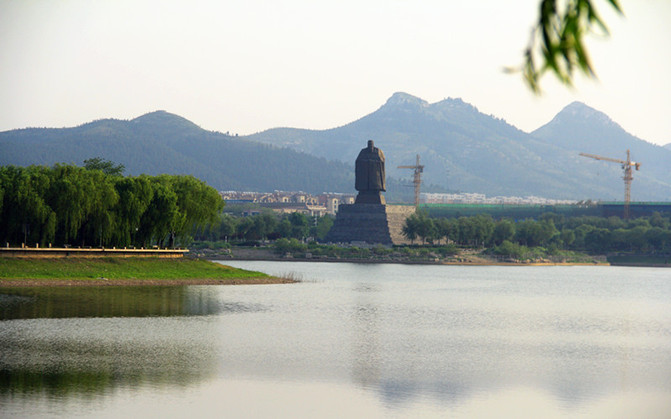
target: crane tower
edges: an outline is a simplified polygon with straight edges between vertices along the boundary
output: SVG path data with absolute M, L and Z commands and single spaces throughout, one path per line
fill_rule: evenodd
M 622 160 L 584 153 L 580 153 L 581 156 L 620 164 L 624 171 L 624 175 L 623 178 L 625 186 L 624 201 L 624 217 L 625 219 L 629 218 L 629 207 L 631 196 L 631 184 L 633 179 L 632 168 L 633 166 L 638 171 L 640 167 L 641 163 L 631 161 L 630 156 L 630 150 L 626 150 L 627 154 L 626 160 Z
M 423 172 L 424 166 L 420 164 L 420 157 L 418 154 L 416 157 L 416 163 L 414 166 L 406 165 L 398 166 L 398 168 L 410 169 L 414 169 L 414 174 L 413 178 L 415 199 L 415 208 L 417 209 L 419 205 L 420 196 L 421 174 Z

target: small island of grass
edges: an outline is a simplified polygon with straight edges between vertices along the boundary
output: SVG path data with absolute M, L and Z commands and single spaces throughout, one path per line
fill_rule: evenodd
M 273 277 L 264 273 L 239 269 L 200 259 L 181 258 L 177 259 L 151 258 L 120 258 L 106 257 L 104 258 L 64 258 L 42 259 L 0 258 L 0 287 L 19 286 L 87 286 L 110 285 L 198 285 L 221 284 L 263 284 L 296 282 L 292 279 Z

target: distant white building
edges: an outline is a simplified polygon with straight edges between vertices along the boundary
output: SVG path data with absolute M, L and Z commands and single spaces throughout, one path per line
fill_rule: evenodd
M 325 193 L 316 196 L 301 191 L 295 192 L 275 191 L 271 193 L 248 192 L 234 191 L 221 191 L 220 194 L 226 202 L 237 203 L 255 203 L 279 213 L 298 212 L 313 216 L 321 216 L 327 213 L 333 215 L 337 213 L 339 205 L 344 204 L 350 204 L 354 203 L 354 196 L 340 193 Z
M 574 204 L 578 201 L 568 200 L 560 200 L 531 196 L 524 197 L 508 196 L 487 197 L 486 195 L 477 193 L 461 193 L 457 194 L 435 193 L 422 193 L 420 196 L 420 202 L 430 204 L 479 204 L 522 205 L 567 205 Z

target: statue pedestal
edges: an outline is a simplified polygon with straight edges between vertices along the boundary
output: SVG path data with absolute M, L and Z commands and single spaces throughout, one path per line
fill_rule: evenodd
M 370 204 L 385 205 L 386 203 L 385 199 L 382 195 L 380 191 L 362 191 L 358 193 L 354 204 Z
M 408 243 L 410 242 L 402 236 L 402 228 L 406 218 L 415 212 L 413 206 L 389 206 L 381 204 L 374 204 L 356 203 L 352 204 L 339 206 L 335 222 L 324 241 L 334 243 L 365 242 L 369 244 L 379 244 L 388 245 Z

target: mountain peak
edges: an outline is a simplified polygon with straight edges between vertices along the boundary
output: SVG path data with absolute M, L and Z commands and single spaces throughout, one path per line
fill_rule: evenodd
M 447 98 L 433 104 L 432 106 L 442 109 L 452 110 L 457 109 L 462 109 L 471 110 L 477 112 L 479 112 L 476 107 L 464 101 L 460 98 L 451 98 Z
M 159 126 L 168 127 L 174 129 L 178 128 L 181 129 L 188 129 L 199 128 L 196 124 L 182 117 L 163 110 L 158 110 L 138 117 L 130 121 L 133 124 L 152 126 Z
M 426 107 L 430 104 L 424 100 L 418 97 L 408 94 L 404 92 L 396 92 L 388 99 L 384 106 L 384 107 L 393 106 L 404 106 L 404 107 L 409 105 L 415 107 Z
M 577 120 L 589 121 L 592 123 L 598 122 L 606 124 L 614 124 L 614 122 L 605 114 L 581 102 L 575 101 L 565 107 L 556 115 L 555 119 L 568 120 L 568 119 Z
M 609 130 L 614 128 L 623 129 L 605 114 L 581 102 L 574 101 L 562 109 L 552 120 L 542 127 L 538 128 L 534 133 L 550 130 L 562 125 L 567 126 L 569 125 L 574 126 L 592 127 L 589 129 L 596 129 L 596 127 L 601 127 Z

